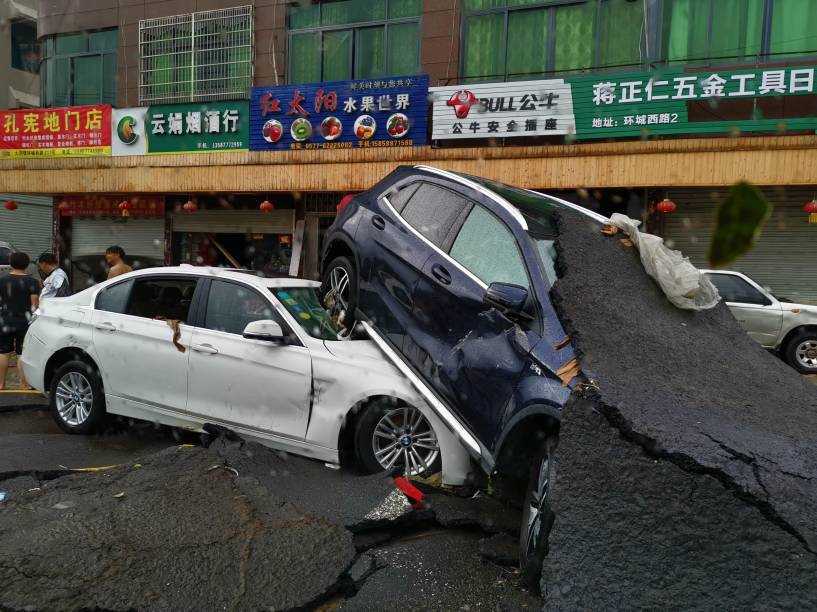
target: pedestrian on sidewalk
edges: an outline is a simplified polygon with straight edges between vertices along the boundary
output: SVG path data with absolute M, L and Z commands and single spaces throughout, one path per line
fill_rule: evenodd
M 132 267 L 127 264 L 124 260 L 125 254 L 124 250 L 118 246 L 111 246 L 106 250 L 105 259 L 110 267 L 107 278 L 110 279 L 123 274 L 133 271 Z
M 66 272 L 59 267 L 58 261 L 54 254 L 48 253 L 44 253 L 38 259 L 39 267 L 44 276 L 43 288 L 40 297 L 40 301 L 54 297 L 67 297 L 71 294 L 69 281 Z
M 18 359 L 18 373 L 21 389 L 30 390 L 22 369 L 19 364 L 19 357 L 22 353 L 24 339 L 31 317 L 39 302 L 40 282 L 25 273 L 30 263 L 30 259 L 26 253 L 17 252 L 10 255 L 9 261 L 12 271 L 0 280 L 0 390 L 5 389 L 6 377 L 12 354 L 16 352 Z

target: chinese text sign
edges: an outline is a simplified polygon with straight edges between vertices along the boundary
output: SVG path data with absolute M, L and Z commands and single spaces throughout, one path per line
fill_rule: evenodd
M 106 105 L 0 111 L 0 157 L 68 157 L 107 156 L 111 154 L 111 135 L 110 131 L 111 107 Z

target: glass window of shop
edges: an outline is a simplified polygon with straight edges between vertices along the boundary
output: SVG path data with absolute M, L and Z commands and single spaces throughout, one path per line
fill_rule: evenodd
M 118 29 L 56 35 L 45 38 L 42 45 L 44 59 L 40 73 L 43 105 L 49 107 L 94 104 L 116 104 L 117 57 Z
M 371 78 L 383 76 L 416 74 L 419 70 L 419 29 L 423 0 L 334 0 L 312 4 L 300 3 L 290 6 L 288 10 L 289 42 L 288 65 L 288 79 L 290 83 L 298 83 Z
M 700 61 L 715 62 L 766 59 L 783 60 L 800 55 L 814 55 L 817 51 L 817 3 L 813 0 L 663 0 L 662 58 L 670 62 L 691 62 Z
M 462 76 L 466 81 L 531 79 L 550 74 L 569 73 L 599 67 L 632 66 L 641 64 L 644 15 L 642 2 L 622 0 L 465 0 L 462 31 Z

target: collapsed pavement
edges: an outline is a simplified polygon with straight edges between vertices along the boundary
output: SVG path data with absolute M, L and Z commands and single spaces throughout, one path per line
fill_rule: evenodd
M 589 381 L 588 399 L 575 398 L 564 410 L 552 503 L 556 518 L 541 583 L 547 610 L 594 608 L 637 609 L 671 606 L 675 608 L 817 608 L 817 521 L 817 394 L 813 386 L 749 338 L 723 303 L 706 311 L 685 311 L 673 307 L 652 279 L 645 274 L 636 250 L 601 234 L 597 225 L 572 212 L 561 212 L 557 245 L 561 275 L 553 290 L 554 301 Z
M 65 475 L 46 480 L 26 475 L 0 481 L 0 488 L 8 494 L 0 507 L 0 610 L 198 610 L 203 608 L 232 610 L 384 609 L 394 605 L 396 592 L 416 610 L 456 607 L 517 610 L 537 608 L 542 602 L 521 588 L 513 556 L 518 536 L 518 522 L 503 518 L 508 509 L 491 498 L 464 499 L 433 491 L 425 496 L 426 507 L 416 511 L 388 476 L 361 477 L 255 444 L 217 438 L 208 448 L 179 446 L 106 471 Z

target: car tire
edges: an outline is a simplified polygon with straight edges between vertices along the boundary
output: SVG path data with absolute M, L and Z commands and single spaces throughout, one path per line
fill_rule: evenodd
M 427 476 L 441 471 L 441 455 L 437 437 L 431 425 L 422 413 L 416 408 L 382 401 L 373 403 L 367 407 L 357 420 L 354 435 L 354 447 L 356 462 L 363 472 L 370 474 L 386 471 L 399 470 L 409 464 L 409 470 L 402 470 L 406 475 L 417 476 Z
M 58 426 L 67 433 L 76 434 L 86 434 L 95 430 L 101 423 L 106 413 L 103 386 L 98 372 L 95 367 L 82 360 L 74 360 L 66 363 L 57 370 L 51 381 L 49 403 L 52 415 Z
M 785 348 L 783 356 L 785 361 L 792 367 L 802 374 L 817 374 L 817 331 L 813 330 L 803 330 L 790 339 Z
M 340 298 L 331 309 L 331 315 L 338 315 L 338 322 L 350 328 L 355 321 L 358 298 L 358 280 L 354 263 L 347 257 L 341 256 L 333 259 L 324 269 L 322 280 L 321 295 L 325 297 L 334 290 L 336 294 L 340 292 Z
M 523 582 L 537 593 L 539 592 L 543 564 L 548 551 L 549 536 L 554 520 L 554 515 L 550 507 L 550 501 L 554 470 L 554 453 L 557 443 L 556 437 L 549 437 L 542 443 L 534 455 L 531 465 L 524 500 L 520 534 L 520 569 Z

